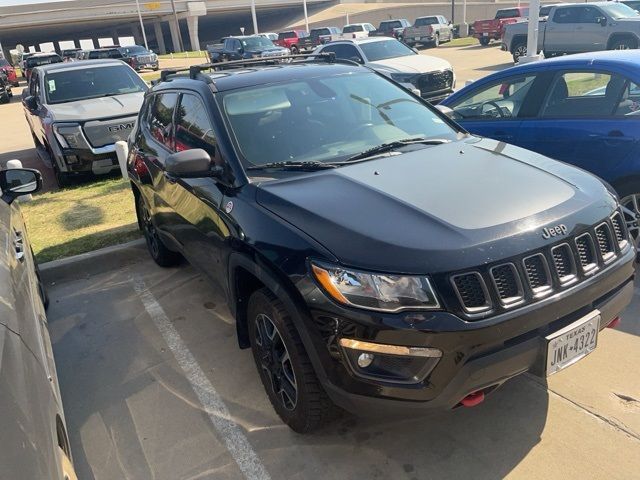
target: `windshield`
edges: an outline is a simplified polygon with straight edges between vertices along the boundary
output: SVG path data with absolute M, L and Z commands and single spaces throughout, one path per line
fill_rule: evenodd
M 422 18 L 417 18 L 415 22 L 415 26 L 420 26 L 437 24 L 439 20 L 435 17 L 424 17 Z
M 365 43 L 359 44 L 368 61 L 371 62 L 393 58 L 412 55 L 416 55 L 416 53 L 403 43 L 394 39 Z
M 452 140 L 457 139 L 458 133 L 429 108 L 400 87 L 373 73 L 363 72 L 300 80 L 291 80 L 278 84 L 254 86 L 222 93 L 222 106 L 246 168 L 274 162 L 291 161 L 318 161 L 323 162 L 342 161 L 353 155 L 385 143 L 412 138 L 426 138 Z
M 96 50 L 90 51 L 88 55 L 89 59 L 106 59 L 121 58 L 123 56 L 119 50 L 115 49 L 109 50 Z
M 147 54 L 152 53 L 144 47 L 140 46 L 130 46 L 128 47 L 123 47 L 121 50 L 125 53 L 131 55 L 136 55 Z
M 274 47 L 273 43 L 270 39 L 259 36 L 254 37 L 250 37 L 241 39 L 242 46 L 246 49 L 250 50 L 255 49 L 261 49 Z
M 602 10 L 614 19 L 617 19 L 633 17 L 637 17 L 639 14 L 636 10 L 624 4 L 620 3 L 610 3 L 605 5 L 598 5 Z
M 123 64 L 119 65 L 100 66 L 47 73 L 45 77 L 45 90 L 47 98 L 49 104 L 63 103 L 92 98 L 140 92 L 145 92 L 147 88 L 145 82 L 130 68 Z
M 55 63 L 59 63 L 63 60 L 57 55 L 50 55 L 52 56 L 36 57 L 29 57 L 26 61 L 26 68 L 33 68 L 37 66 L 45 65 Z
M 496 19 L 520 17 L 520 10 L 518 9 L 504 9 L 502 10 L 498 10 L 495 17 Z M 526 12 L 523 10 L 523 15 L 528 15 L 528 9 Z
M 348 33 L 359 32 L 364 31 L 364 27 L 361 25 L 348 25 L 344 27 L 343 32 L 344 33 Z

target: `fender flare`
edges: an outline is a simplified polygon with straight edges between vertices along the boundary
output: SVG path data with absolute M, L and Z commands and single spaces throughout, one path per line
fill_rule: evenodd
M 311 319 L 306 311 L 302 298 L 295 299 L 296 294 L 289 291 L 289 287 L 277 278 L 277 274 L 266 265 L 262 265 L 248 254 L 238 252 L 234 252 L 230 255 L 228 264 L 229 292 L 229 305 L 232 314 L 236 321 L 236 327 L 239 343 L 243 345 L 244 335 L 240 328 L 242 319 L 237 319 L 237 306 L 236 277 L 235 272 L 238 266 L 243 268 L 253 275 L 283 303 L 290 314 L 317 375 L 323 385 L 328 379 L 323 365 L 317 353 L 312 339 L 305 324 L 305 319 L 310 323 Z

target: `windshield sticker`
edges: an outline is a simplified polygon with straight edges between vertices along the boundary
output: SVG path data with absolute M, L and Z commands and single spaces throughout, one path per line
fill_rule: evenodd
M 50 92 L 54 92 L 56 91 L 56 87 L 55 80 L 48 80 L 49 93 Z

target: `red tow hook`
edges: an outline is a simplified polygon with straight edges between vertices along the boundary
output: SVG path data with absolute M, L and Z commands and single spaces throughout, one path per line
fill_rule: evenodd
M 621 320 L 619 316 L 617 317 L 616 317 L 605 327 L 610 328 L 616 328 L 621 322 Z
M 469 394 L 461 400 L 461 404 L 466 407 L 473 407 L 478 405 L 484 401 L 485 395 L 483 391 L 478 391 Z

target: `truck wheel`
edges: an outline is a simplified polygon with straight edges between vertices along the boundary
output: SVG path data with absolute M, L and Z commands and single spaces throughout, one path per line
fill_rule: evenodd
M 181 259 L 181 255 L 168 249 L 164 244 L 158 233 L 156 228 L 151 219 L 149 211 L 142 197 L 142 193 L 137 195 L 136 209 L 138 217 L 145 239 L 149 252 L 152 258 L 159 266 L 166 267 L 174 266 L 180 263 Z
M 248 325 L 250 341 L 254 358 L 261 380 L 273 407 L 282 420 L 293 430 L 299 433 L 309 433 L 323 425 L 335 411 L 335 407 L 320 384 L 290 315 L 283 303 L 279 300 L 267 289 L 261 289 L 252 294 L 248 303 Z
M 436 48 L 440 45 L 440 41 L 439 34 L 436 34 L 434 38 L 433 45 L 434 48 Z
M 638 47 L 637 42 L 635 39 L 628 37 L 619 37 L 612 40 L 609 50 L 620 50 L 635 49 Z
M 483 46 L 488 46 L 490 42 L 490 38 L 486 37 L 481 37 L 479 40 L 480 44 Z
M 53 167 L 55 178 L 57 184 L 60 189 L 65 188 L 71 185 L 70 177 L 65 173 L 61 172 L 55 163 L 55 159 L 54 161 L 52 156 L 51 158 L 53 163 Z
M 526 56 L 527 52 L 527 47 L 526 43 L 519 43 L 514 46 L 512 55 L 514 63 L 518 63 L 520 57 L 525 56 Z
M 293 45 L 290 50 L 291 50 L 291 54 L 296 55 L 299 53 L 299 50 L 297 46 Z

